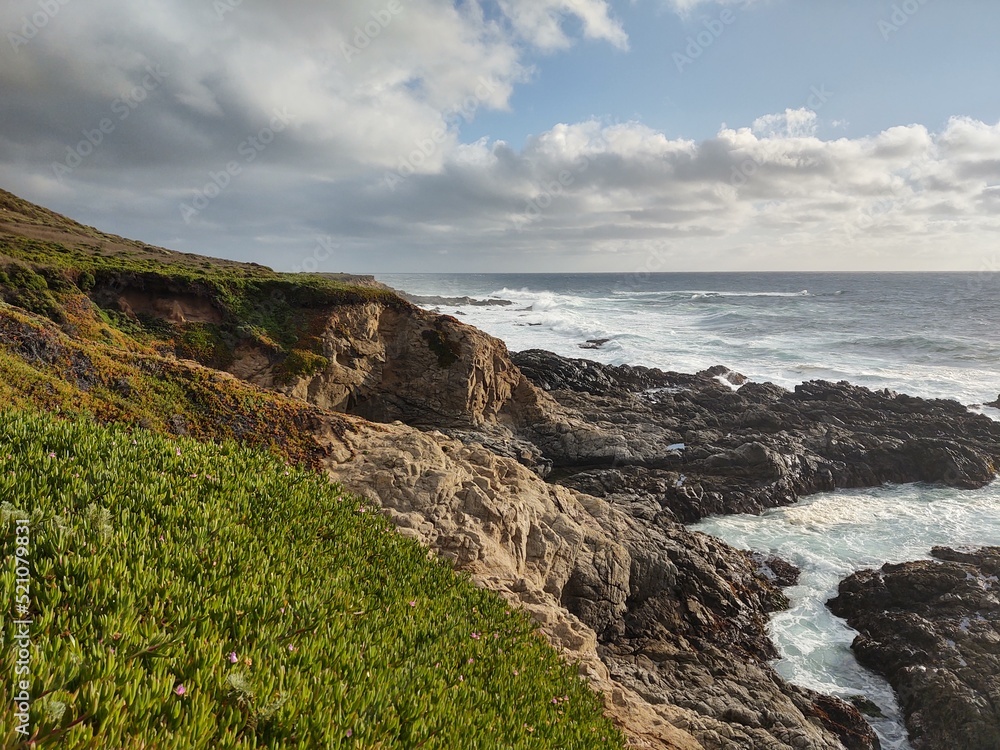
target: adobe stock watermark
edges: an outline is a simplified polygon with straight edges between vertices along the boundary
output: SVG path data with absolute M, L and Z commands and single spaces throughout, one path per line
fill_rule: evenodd
M 146 74 L 134 88 L 113 101 L 110 108 L 111 114 L 117 115 L 117 122 L 109 117 L 102 118 L 95 128 L 82 130 L 84 138 L 75 145 L 66 147 L 66 154 L 62 162 L 52 162 L 52 169 L 55 177 L 60 180 L 68 176 L 99 148 L 117 128 L 119 123 L 123 122 L 148 98 L 151 93 L 157 90 L 168 76 L 159 64 L 146 67 Z
M 20 29 L 20 34 L 13 32 L 8 32 L 8 40 L 16 52 L 22 47 L 30 43 L 50 22 L 71 0 L 40 0 L 37 4 L 38 10 L 30 14 L 22 17 L 22 25 Z
M 318 236 L 311 255 L 293 266 L 290 273 L 314 273 L 318 271 L 321 264 L 330 258 L 341 245 L 329 236 Z M 270 296 L 261 301 L 263 309 L 269 314 L 288 304 L 287 297 L 281 287 L 273 289 Z
M 238 160 L 230 160 L 217 171 L 210 171 L 208 175 L 209 179 L 201 188 L 193 190 L 194 196 L 190 202 L 183 202 L 178 205 L 181 217 L 187 225 L 203 211 L 231 185 L 233 180 L 243 172 L 244 166 L 253 163 L 256 159 L 275 139 L 277 135 L 286 129 L 292 118 L 286 108 L 275 109 L 269 124 L 241 142 L 237 148 L 237 154 L 242 157 L 242 163 Z
M 717 18 L 703 20 L 704 28 L 695 35 L 689 35 L 686 39 L 687 44 L 682 51 L 674 51 L 672 58 L 679 73 L 683 73 L 686 68 L 694 64 L 722 35 L 737 19 L 735 12 L 731 9 L 726 8 L 721 11 Z
M 14 708 L 15 731 L 26 739 L 30 734 L 29 716 L 32 699 L 31 690 L 32 673 L 31 669 L 33 644 L 31 631 L 33 620 L 29 617 L 31 609 L 31 535 L 30 521 L 26 519 L 15 519 L 15 541 L 16 545 L 14 561 L 15 582 L 15 593 L 14 608 L 18 617 L 13 622 L 13 633 L 12 638 L 15 655 L 14 682 L 12 691 Z
M 371 19 L 353 29 L 352 45 L 342 41 L 340 46 L 342 54 L 347 62 L 352 62 L 354 58 L 361 54 L 393 21 L 404 10 L 400 0 L 391 0 L 380 10 L 370 12 Z
M 976 274 L 966 283 L 966 293 L 973 296 L 981 295 L 988 287 L 995 288 L 1000 285 L 1000 253 L 994 252 L 992 256 L 981 258 L 978 270 L 972 273 Z
M 329 236 L 320 236 L 316 238 L 316 243 L 310 256 L 304 259 L 292 267 L 291 273 L 316 273 L 319 269 L 321 264 L 330 258 L 341 245 Z
M 889 41 L 891 35 L 901 30 L 930 0 L 906 0 L 892 6 L 892 12 L 888 18 L 880 19 L 877 23 L 877 27 L 882 36 L 884 41 Z
M 730 182 L 733 187 L 740 188 L 748 183 L 764 164 L 758 157 L 749 157 L 737 165 L 733 167 Z M 810 90 L 810 94 L 806 100 L 805 107 L 814 114 L 824 106 L 833 97 L 833 93 L 826 89 L 825 84 L 821 84 L 819 87 L 813 86 Z
M 470 122 L 479 106 L 489 98 L 497 88 L 498 83 L 480 76 L 476 89 L 459 104 L 444 111 L 443 116 L 445 124 L 437 127 L 429 133 L 427 137 L 415 141 L 413 150 L 399 157 L 397 170 L 387 173 L 383 179 L 384 185 L 393 191 L 408 178 L 414 175 L 420 167 L 436 154 L 440 147 L 447 141 L 452 127 L 458 124 L 460 120 Z
M 904 197 L 902 191 L 903 185 L 899 182 L 893 182 L 887 193 L 871 204 L 866 206 L 861 215 L 853 221 L 845 225 L 844 229 L 847 242 L 853 245 L 858 239 L 860 235 L 876 227 L 879 220 L 894 211 L 898 202 Z

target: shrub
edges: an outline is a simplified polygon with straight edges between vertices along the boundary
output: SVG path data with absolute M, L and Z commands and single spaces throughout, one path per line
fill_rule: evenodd
M 280 366 L 280 375 L 284 381 L 288 382 L 296 378 L 307 377 L 314 375 L 326 369 L 330 363 L 326 357 L 307 350 L 299 349 L 294 349 L 287 356 Z

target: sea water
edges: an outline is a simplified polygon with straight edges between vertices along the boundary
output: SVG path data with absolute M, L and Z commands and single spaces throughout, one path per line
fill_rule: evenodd
M 789 388 L 809 379 L 840 380 L 932 398 L 953 398 L 996 419 L 1000 411 L 982 405 L 1000 395 L 1000 273 L 965 274 L 659 274 L 385 275 L 378 279 L 410 294 L 502 299 L 514 303 L 506 307 L 439 306 L 441 312 L 452 314 L 504 340 L 512 351 L 538 348 L 612 364 L 637 364 L 690 373 L 719 363 L 759 381 L 770 381 Z M 772 617 L 769 631 L 781 655 L 774 667 L 794 683 L 844 697 L 861 694 L 878 704 L 887 718 L 871 720 L 886 749 L 910 750 L 897 705 L 887 682 L 859 666 L 849 650 L 855 633 L 826 609 L 825 601 L 836 594 L 837 583 L 855 570 L 928 557 L 931 547 L 1000 545 L 1000 484 L 966 492 L 924 484 L 825 493 L 757 516 L 742 515 L 711 518 L 693 526 L 735 546 L 780 555 L 802 568 L 799 584 L 787 590 L 793 607 Z

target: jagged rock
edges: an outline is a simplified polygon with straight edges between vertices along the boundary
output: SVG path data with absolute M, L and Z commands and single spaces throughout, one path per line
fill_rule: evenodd
M 797 386 L 792 393 L 771 384 L 746 383 L 736 391 L 720 381 L 739 382 L 741 377 L 721 367 L 690 375 L 564 358 L 535 349 L 512 356 L 525 375 L 557 402 L 558 408 L 548 407 L 549 418 L 522 423 L 518 434 L 539 446 L 562 484 L 626 504 L 643 497 L 685 523 L 718 513 L 755 512 L 796 501 L 800 496 L 831 489 L 918 481 L 941 482 L 960 488 L 979 488 L 994 479 L 1000 454 L 1000 424 L 948 400 L 928 400 L 841 383 L 815 381 Z
M 322 336 L 323 354 L 330 363 L 323 371 L 284 383 L 275 376 L 275 364 L 267 353 L 254 346 L 238 349 L 230 371 L 242 378 L 324 407 L 359 415 L 378 422 L 404 421 L 413 425 L 432 428 L 469 428 L 497 423 L 501 411 L 510 404 L 523 377 L 510 360 L 504 343 L 451 317 L 427 312 L 403 303 L 393 305 L 373 303 L 333 307 Z
M 938 561 L 920 561 L 861 571 L 840 582 L 839 595 L 828 603 L 832 611 L 860 632 L 851 646 L 860 662 L 886 676 L 898 694 L 913 745 L 920 750 L 994 750 L 1000 747 L 1000 583 L 1000 548 L 986 548 L 972 553 L 937 547 L 931 553 Z

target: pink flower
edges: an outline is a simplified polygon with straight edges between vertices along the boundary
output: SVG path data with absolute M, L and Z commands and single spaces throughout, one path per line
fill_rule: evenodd
M 238 662 L 238 657 L 237 653 L 234 651 L 229 654 L 228 658 L 230 662 L 234 664 Z
M 409 606 L 412 607 L 416 607 L 417 604 L 416 600 L 412 600 L 410 601 L 409 602 Z
M 346 736 L 349 738 L 353 735 L 353 731 L 350 729 L 349 728 L 346 732 Z
M 186 687 L 182 684 L 178 684 L 174 691 L 178 696 L 182 696 L 186 694 Z
M 50 452 L 48 455 L 49 458 L 54 459 L 57 457 L 55 452 Z
M 182 453 L 181 449 L 179 448 L 180 447 L 176 448 L 176 455 L 180 456 Z
M 297 648 L 291 644 L 289 644 L 288 647 L 289 652 L 293 652 L 297 651 Z
M 472 633 L 471 634 L 471 638 L 475 640 L 479 640 L 481 636 L 479 632 L 474 632 Z

